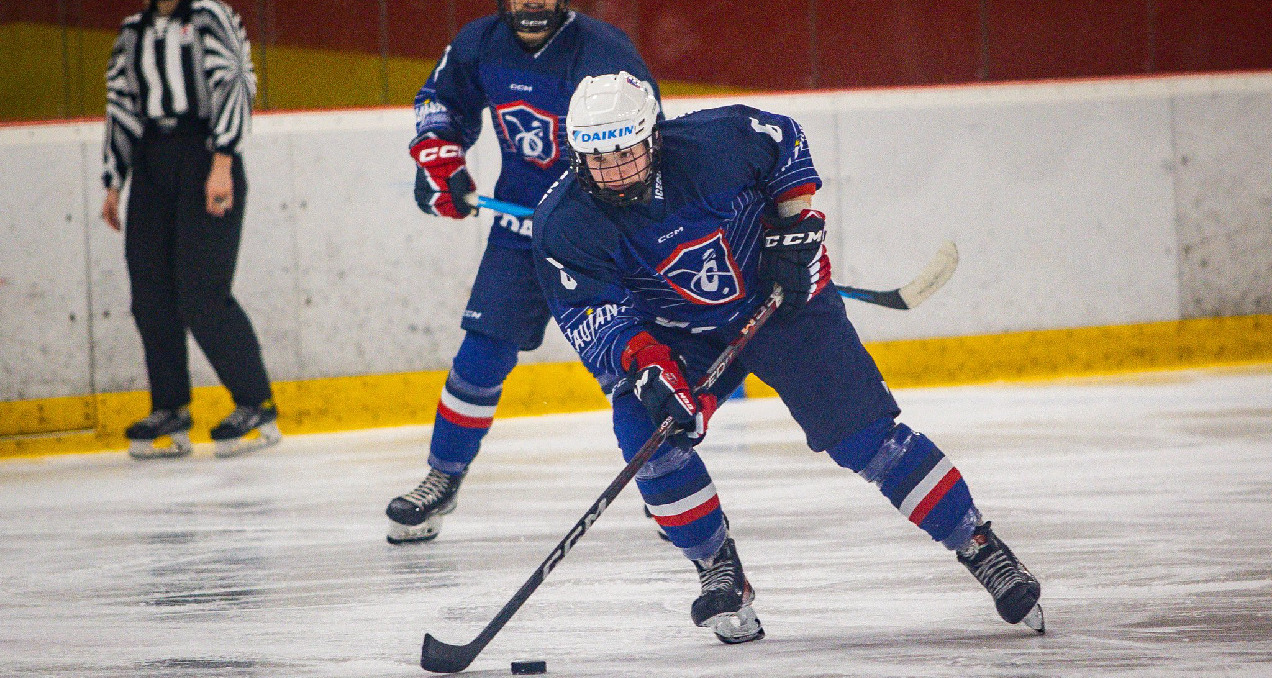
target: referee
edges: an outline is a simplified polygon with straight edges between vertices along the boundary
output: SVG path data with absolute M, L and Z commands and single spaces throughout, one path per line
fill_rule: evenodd
M 189 455 L 191 389 L 186 344 L 187 328 L 234 399 L 236 409 L 210 432 L 222 457 L 247 448 L 238 439 L 259 428 L 266 443 L 277 442 L 276 411 L 258 340 L 248 317 L 232 295 L 231 288 L 240 243 L 247 187 L 240 147 L 248 127 L 256 85 L 249 44 L 238 15 L 221 0 L 151 0 L 146 10 L 124 19 L 107 69 L 107 109 L 103 149 L 106 195 L 101 215 L 112 230 L 121 230 L 119 208 L 124 181 L 131 180 L 126 212 L 125 253 L 131 288 L 131 309 L 143 343 L 153 413 L 127 429 L 134 458 Z M 152 443 L 159 436 L 173 436 L 175 448 L 157 449 Z

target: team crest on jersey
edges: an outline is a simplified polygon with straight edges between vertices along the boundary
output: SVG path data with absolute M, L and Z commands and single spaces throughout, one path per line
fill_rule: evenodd
M 659 267 L 659 272 L 678 293 L 693 303 L 708 305 L 724 304 L 743 297 L 745 292 L 740 271 L 722 231 L 718 230 L 712 234 L 691 242 L 681 244 Z
M 542 168 L 548 168 L 560 157 L 557 136 L 559 117 L 541 110 L 523 101 L 518 101 L 496 106 L 497 118 L 505 133 L 505 137 L 526 160 Z

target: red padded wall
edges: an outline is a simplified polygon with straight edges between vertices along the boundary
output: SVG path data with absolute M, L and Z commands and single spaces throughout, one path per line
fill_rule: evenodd
M 573 7 L 619 26 L 633 38 L 657 78 L 768 89 L 902 85 L 1059 77 L 1084 77 L 1141 73 L 1272 68 L 1272 0 L 859 0 L 772 0 L 746 3 L 727 0 L 573 0 Z M 389 56 L 435 59 L 461 25 L 495 10 L 496 0 L 385 0 L 388 21 L 382 25 L 378 0 L 230 0 L 257 48 L 284 45 L 379 54 L 386 45 Z M 122 18 L 144 7 L 148 0 L 0 0 L 0 20 L 59 24 L 75 28 L 116 30 Z
M 1268 0 L 1156 0 L 1158 8 L 1153 58 L 1155 70 L 1168 72 L 1249 69 L 1264 69 L 1272 67 L 1272 3 Z
M 641 0 L 639 23 L 634 38 L 656 78 L 727 85 L 784 89 L 806 87 L 811 64 L 807 25 L 807 0 L 776 0 L 742 3 L 725 0 L 698 0 L 694 2 L 679 0 Z
M 987 77 L 992 80 L 1005 80 L 1062 77 L 1102 76 L 1146 72 L 1149 62 L 1149 1 L 1113 2 L 1106 0 L 995 0 L 990 3 L 987 22 L 988 50 Z
M 819 54 L 813 86 L 827 88 L 964 82 L 976 79 L 980 58 L 979 0 L 948 0 L 938 3 L 917 3 L 907 0 L 842 0 L 818 2 L 816 6 L 816 36 Z

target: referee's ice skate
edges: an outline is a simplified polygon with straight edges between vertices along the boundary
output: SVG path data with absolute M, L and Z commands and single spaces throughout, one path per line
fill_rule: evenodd
M 691 616 L 696 626 L 711 627 L 720 641 L 729 644 L 736 644 L 764 638 L 765 632 L 751 605 L 755 597 L 754 590 L 746 578 L 732 538 L 727 538 L 714 556 L 693 562 L 699 573 L 702 592 L 692 605 Z
M 1046 632 L 1042 607 L 1038 603 L 1041 591 L 1040 583 L 1014 555 L 1012 551 L 992 531 L 990 522 L 986 522 L 976 529 L 969 544 L 957 553 L 958 559 L 989 592 L 994 599 L 997 610 L 1004 620 L 1012 624 L 1021 623 L 1039 633 Z
M 457 493 L 465 474 L 449 474 L 432 469 L 427 477 L 412 491 L 393 499 L 385 510 L 391 522 L 386 541 L 392 544 L 421 541 L 429 541 L 437 537 L 444 517 L 455 510 Z
M 258 406 L 239 406 L 219 424 L 211 430 L 210 435 L 215 443 L 215 456 L 221 458 L 240 456 L 274 445 L 281 441 L 281 434 L 276 423 L 278 412 L 272 400 L 268 400 Z M 256 430 L 260 436 L 250 439 L 246 437 Z
M 192 419 L 187 407 L 181 407 L 176 409 L 158 409 L 127 428 L 124 435 L 130 440 L 129 455 L 135 459 L 154 459 L 183 457 L 192 454 L 193 448 L 188 433 L 192 426 Z M 155 440 L 165 436 L 170 437 L 172 445 L 161 447 L 155 447 Z

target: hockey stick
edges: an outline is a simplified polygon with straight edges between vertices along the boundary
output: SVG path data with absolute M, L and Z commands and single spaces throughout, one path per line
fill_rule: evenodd
M 436 673 L 452 673 L 464 670 L 503 627 L 619 494 L 671 433 L 675 420 L 668 416 L 624 468 L 529 578 L 479 634 L 474 640 L 465 645 L 451 645 L 438 640 L 430 634 L 426 634 L 421 651 L 421 668 Z M 771 295 L 754 313 L 735 339 L 726 347 L 710 367 L 695 389 L 695 393 L 700 393 L 711 387 L 734 361 L 740 352 L 782 303 L 783 296 L 780 286 L 775 286 Z
M 900 310 L 913 309 L 941 288 L 953 274 L 958 262 L 958 252 L 953 242 L 947 242 L 938 251 L 935 257 L 915 279 L 901 288 L 884 291 L 860 288 L 844 285 L 834 285 L 842 297 Z M 533 216 L 533 208 L 474 194 L 467 195 L 465 201 L 475 207 L 483 207 L 506 214 L 519 217 Z
M 839 293 L 843 297 L 900 310 L 913 309 L 937 291 L 951 278 L 958 263 L 958 252 L 954 242 L 946 242 L 927 266 L 914 280 L 902 287 L 886 291 L 871 290 L 842 285 L 835 285 Z
M 485 208 L 513 216 L 525 218 L 532 216 L 534 212 L 534 208 L 471 193 L 464 197 L 466 202 L 473 207 Z

